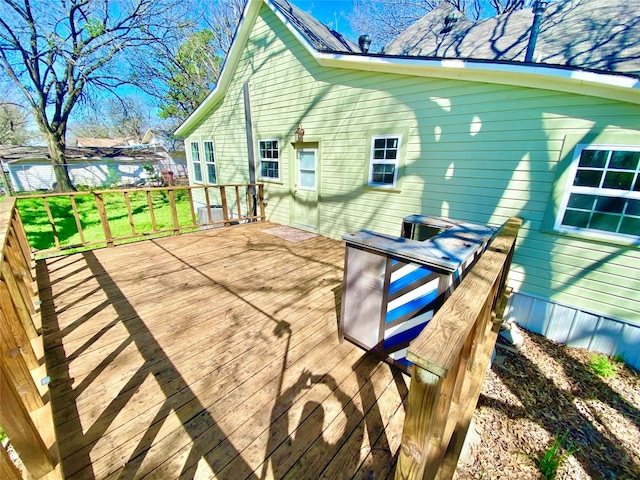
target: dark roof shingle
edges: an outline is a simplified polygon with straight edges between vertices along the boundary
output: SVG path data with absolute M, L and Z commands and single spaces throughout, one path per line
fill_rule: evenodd
M 271 0 L 276 7 L 284 16 L 309 42 L 317 51 L 325 52 L 346 53 L 360 53 L 360 47 L 339 33 L 331 29 L 320 22 L 307 13 L 286 0 Z
M 640 0 L 567 0 L 549 4 L 544 14 L 533 58 L 536 63 L 566 66 L 612 72 L 640 75 Z M 445 27 L 444 19 L 456 12 L 450 5 L 443 5 L 428 14 L 384 47 L 382 53 L 387 55 L 490 60 L 523 62 L 529 40 L 534 14 L 530 8 L 508 13 L 476 22 L 466 19 L 458 12 L 459 18 L 448 31 Z

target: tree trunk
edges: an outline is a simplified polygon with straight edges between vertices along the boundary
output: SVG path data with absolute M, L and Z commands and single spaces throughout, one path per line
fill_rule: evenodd
M 62 192 L 75 191 L 76 189 L 72 183 L 68 173 L 68 168 L 65 156 L 65 143 L 63 139 L 55 138 L 55 135 L 49 134 L 45 136 L 55 176 L 55 182 L 52 186 L 52 189 L 57 192 Z

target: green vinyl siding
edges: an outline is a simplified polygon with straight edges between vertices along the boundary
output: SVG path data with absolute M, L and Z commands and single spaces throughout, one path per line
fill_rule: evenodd
M 403 216 L 420 213 L 497 226 L 513 215 L 525 218 L 509 282 L 518 290 L 639 325 L 640 273 L 630 265 L 640 264 L 638 247 L 591 241 L 551 232 L 547 220 L 561 174 L 562 157 L 569 139 L 621 132 L 640 144 L 640 121 L 638 106 L 595 97 L 514 86 L 323 67 L 308 52 L 267 6 L 263 5 L 225 95 L 188 139 L 211 139 L 215 142 L 219 184 L 248 181 L 248 165 L 242 85 L 249 81 L 254 140 L 269 138 L 281 138 L 280 182 L 265 182 L 268 220 L 283 224 L 291 224 L 291 193 L 295 187 L 295 172 L 290 172 L 295 157 L 294 132 L 300 123 L 305 130 L 305 141 L 321 142 L 318 173 L 318 233 L 338 239 L 345 233 L 364 228 L 398 236 Z M 388 191 L 367 187 L 371 135 L 401 133 L 404 143 L 397 188 Z

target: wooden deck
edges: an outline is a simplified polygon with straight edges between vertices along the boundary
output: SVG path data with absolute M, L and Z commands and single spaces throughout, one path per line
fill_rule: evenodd
M 349 343 L 339 343 L 337 331 L 344 250 L 343 243 L 318 236 L 295 243 L 264 232 L 278 226 L 262 222 L 153 240 L 42 261 L 37 266 L 46 357 L 51 383 L 51 398 L 64 475 L 67 479 L 196 478 L 241 479 L 385 478 L 392 473 L 400 442 L 409 378 Z

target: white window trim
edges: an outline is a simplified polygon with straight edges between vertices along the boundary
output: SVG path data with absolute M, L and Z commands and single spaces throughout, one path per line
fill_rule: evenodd
M 257 148 L 258 152 L 257 156 L 258 162 L 258 179 L 266 181 L 274 181 L 278 182 L 281 181 L 282 171 L 282 143 L 280 138 L 259 138 L 257 142 Z M 277 161 L 278 165 L 278 177 L 262 177 L 262 160 L 273 162 L 275 159 L 264 158 L 264 160 L 261 156 L 261 151 L 260 146 L 261 142 L 266 142 L 270 141 L 278 141 L 278 157 Z
M 216 157 L 215 148 L 215 144 L 213 140 L 202 140 L 202 152 L 204 159 L 202 163 L 204 166 L 204 171 L 206 174 L 204 178 L 206 177 L 206 184 L 218 184 L 218 175 Z M 206 149 L 205 144 L 210 142 L 211 146 L 211 150 L 213 157 L 213 162 L 208 161 L 206 153 Z M 211 182 L 211 180 L 209 177 L 209 171 L 208 166 L 213 164 L 215 175 L 215 182 Z
M 318 181 L 317 174 L 317 166 L 318 148 L 303 148 L 297 150 L 296 155 L 298 156 L 297 161 L 297 181 L 298 189 L 308 191 L 317 191 L 317 185 Z M 299 156 L 301 152 L 305 151 L 310 151 L 314 152 L 314 169 L 313 167 L 314 175 L 314 187 L 303 187 L 300 176 L 301 172 Z
M 594 229 L 562 225 L 562 221 L 565 215 L 571 193 L 579 193 L 604 196 L 609 196 L 617 198 L 628 198 L 640 200 L 640 192 L 628 191 L 623 191 L 615 189 L 608 189 L 596 187 L 581 187 L 573 185 L 581 155 L 584 150 L 630 151 L 640 151 L 640 145 L 608 144 L 579 144 L 574 147 L 574 153 L 572 162 L 569 168 L 563 194 L 555 220 L 554 226 L 554 230 L 561 233 L 573 234 L 587 238 L 606 241 L 611 240 L 623 240 L 626 242 L 630 241 L 636 243 L 640 242 L 640 236 L 636 236 L 622 233 L 610 232 Z M 635 175 L 640 176 L 640 172 L 637 171 Z
M 189 141 L 189 154 L 191 161 L 193 173 L 194 173 L 192 181 L 196 183 L 202 184 L 204 179 L 202 168 L 202 150 L 199 141 Z M 193 154 L 192 145 L 196 143 L 198 150 L 198 162 L 195 162 L 193 158 Z M 196 175 L 196 163 L 199 165 L 200 177 L 202 178 L 199 180 L 197 180 Z
M 398 189 L 398 173 L 400 166 L 400 162 L 402 143 L 402 134 L 385 134 L 383 135 L 371 135 L 371 143 L 369 163 L 369 172 L 367 185 L 368 187 L 384 189 Z M 396 138 L 398 141 L 397 153 L 396 158 L 392 160 L 386 159 L 374 159 L 375 146 L 375 140 L 380 139 L 388 139 L 390 138 Z M 395 165 L 393 183 L 389 184 L 377 183 L 373 182 L 373 164 L 391 164 Z

